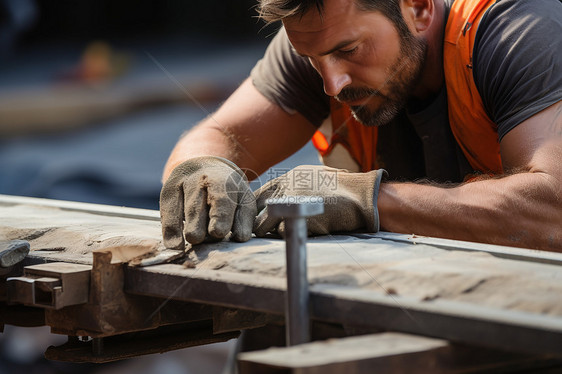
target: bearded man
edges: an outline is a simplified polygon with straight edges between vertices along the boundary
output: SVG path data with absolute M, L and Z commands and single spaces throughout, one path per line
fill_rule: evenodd
M 283 25 L 248 78 L 216 112 L 180 139 L 164 168 L 161 208 L 164 242 L 170 248 L 183 248 L 186 240 L 194 245 L 209 238 L 219 240 L 231 233 L 232 240 L 243 241 L 272 232 L 284 233 L 282 221 L 268 215 L 264 202 L 270 197 L 312 195 L 323 197 L 327 202 L 324 214 L 309 219 L 309 232 L 313 235 L 356 231 L 375 232 L 380 230 L 557 251 L 562 251 L 562 4 L 557 0 L 296 0 L 260 0 L 259 15 L 268 22 L 280 21 Z M 312 138 L 326 166 L 300 166 L 251 193 L 245 173 L 261 173 L 298 150 Z

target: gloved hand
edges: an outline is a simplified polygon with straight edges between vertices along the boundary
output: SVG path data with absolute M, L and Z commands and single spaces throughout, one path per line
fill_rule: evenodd
M 283 237 L 285 228 L 281 218 L 276 218 L 269 215 L 266 208 L 266 199 L 287 196 L 318 196 L 324 198 L 324 214 L 307 218 L 308 235 L 319 235 L 338 232 L 350 232 L 354 231 L 375 232 L 379 231 L 379 221 L 377 205 L 377 198 L 381 180 L 386 171 L 381 169 L 365 173 L 353 173 L 346 170 L 314 165 L 303 165 L 295 168 L 284 175 L 270 181 L 254 192 L 259 213 L 254 223 L 253 232 L 259 237 L 263 237 L 269 232 L 277 231 Z
M 197 244 L 202 242 L 207 238 L 218 240 L 222 239 L 231 231 L 233 240 L 243 242 L 249 240 L 251 236 L 253 222 L 257 212 L 255 200 L 245 175 L 234 163 L 223 158 L 211 156 L 204 156 L 187 160 L 175 168 L 161 190 L 160 201 L 160 211 L 164 244 L 167 248 L 184 250 L 185 246 L 184 237 L 190 244 Z

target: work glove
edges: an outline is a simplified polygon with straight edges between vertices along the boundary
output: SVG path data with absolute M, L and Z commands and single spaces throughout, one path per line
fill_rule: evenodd
M 318 196 L 324 200 L 324 213 L 318 216 L 307 217 L 308 235 L 320 235 L 338 232 L 351 232 L 355 231 L 374 232 L 379 231 L 379 221 L 377 205 L 377 198 L 382 177 L 387 174 L 383 168 L 365 173 L 353 173 L 346 170 L 316 165 L 304 165 L 295 168 L 283 175 L 270 181 L 254 192 L 259 213 L 254 223 L 253 232 L 259 237 L 263 237 L 269 232 L 276 232 L 284 237 L 285 228 L 283 218 L 269 216 L 266 206 L 266 200 L 270 198 L 291 197 L 298 203 L 298 196 Z
M 228 160 L 219 157 L 209 156 L 204 156 L 187 160 L 175 168 L 161 190 L 160 201 L 160 211 L 164 244 L 167 248 L 184 250 L 186 241 L 192 244 L 199 244 L 206 239 L 213 240 L 220 240 L 232 232 L 231 239 L 241 242 L 249 240 L 251 236 L 253 222 L 257 212 L 255 200 L 245 175 L 235 164 Z

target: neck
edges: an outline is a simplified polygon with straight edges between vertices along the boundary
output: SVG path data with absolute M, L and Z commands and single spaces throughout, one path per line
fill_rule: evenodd
M 415 100 L 422 102 L 430 100 L 436 96 L 440 91 L 444 81 L 443 60 L 443 53 L 444 33 L 446 21 L 446 10 L 443 0 L 435 0 L 435 14 L 434 21 L 431 25 L 426 34 L 427 48 L 426 56 L 419 84 L 415 88 L 412 95 Z

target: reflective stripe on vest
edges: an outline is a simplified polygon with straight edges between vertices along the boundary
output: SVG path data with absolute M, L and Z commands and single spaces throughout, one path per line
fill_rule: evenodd
M 472 50 L 478 24 L 484 13 L 496 0 L 455 0 L 449 14 L 445 32 L 444 55 L 444 69 L 448 100 L 449 121 L 454 136 L 470 164 L 474 169 L 483 173 L 501 173 L 502 169 L 496 125 L 487 115 L 473 79 L 472 70 Z M 332 126 L 332 136 L 328 138 L 317 130 L 313 137 L 313 143 L 322 156 L 328 155 L 337 143 L 342 144 L 359 165 L 362 171 L 368 171 L 378 168 L 377 163 L 376 146 L 378 138 L 378 131 L 376 127 L 368 127 L 361 124 L 352 116 L 349 106 L 338 102 L 332 98 L 330 102 Z

